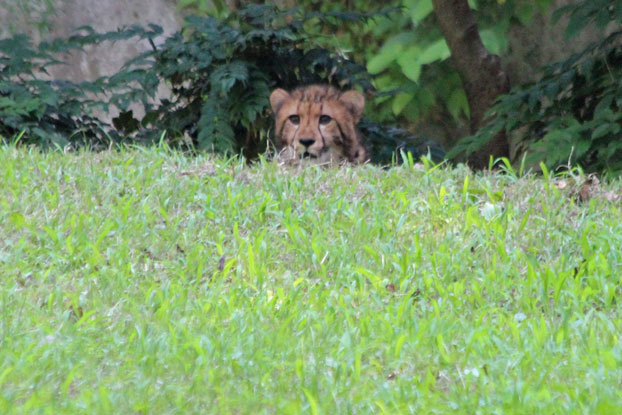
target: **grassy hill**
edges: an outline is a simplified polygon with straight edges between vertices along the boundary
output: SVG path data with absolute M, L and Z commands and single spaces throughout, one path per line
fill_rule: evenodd
M 619 181 L 603 183 L 582 176 L 518 178 L 515 174 L 474 174 L 467 169 L 423 168 L 408 165 L 386 170 L 372 166 L 335 168 L 287 167 L 267 162 L 248 167 L 238 160 L 188 158 L 161 149 L 63 155 L 0 147 L 0 412 L 4 414 L 401 414 L 617 414 L 622 406 L 622 216 Z

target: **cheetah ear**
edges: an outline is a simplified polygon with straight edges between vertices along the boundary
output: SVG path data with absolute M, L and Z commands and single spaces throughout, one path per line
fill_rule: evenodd
M 350 111 L 354 119 L 357 124 L 364 110 L 365 104 L 365 99 L 363 95 L 359 92 L 355 90 L 351 90 L 341 94 L 340 101 L 344 103 Z
M 286 100 L 290 98 L 290 94 L 283 89 L 279 88 L 272 92 L 269 99 L 272 110 L 275 115 L 278 112 Z

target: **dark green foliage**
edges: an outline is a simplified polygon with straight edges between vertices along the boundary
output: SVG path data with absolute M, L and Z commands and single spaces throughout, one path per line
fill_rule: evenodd
M 556 21 L 561 17 L 565 15 L 570 19 L 566 28 L 566 36 L 569 38 L 575 36 L 590 24 L 596 24 L 600 29 L 605 27 L 611 22 L 622 24 L 622 1 L 616 0 L 585 0 L 569 4 L 569 5 L 560 8 L 554 13 L 553 20 Z
M 401 153 L 412 153 L 414 159 L 417 160 L 423 156 L 427 156 L 433 161 L 437 163 L 442 161 L 445 157 L 445 151 L 434 141 L 425 139 L 425 138 L 416 134 L 412 134 L 400 128 L 394 127 L 387 127 L 372 121 L 364 120 L 358 126 L 365 139 L 366 144 L 371 154 L 371 162 L 384 165 L 401 162 Z
M 9 138 L 23 132 L 22 143 L 32 143 L 47 147 L 85 144 L 94 148 L 107 147 L 112 142 L 120 142 L 120 136 L 103 122 L 89 115 L 92 110 L 108 111 L 110 104 L 120 105 L 117 98 L 96 100 L 96 96 L 106 94 L 115 88 L 114 84 L 106 79 L 90 82 L 75 83 L 70 81 L 47 81 L 47 70 L 50 66 L 63 64 L 55 56 L 59 53 L 80 50 L 84 45 L 124 39 L 135 36 L 152 37 L 159 30 L 154 27 L 152 32 L 136 28 L 104 34 L 97 34 L 87 28 L 78 28 L 79 34 L 64 40 L 59 40 L 34 47 L 26 36 L 20 35 L 0 40 L 0 137 Z
M 616 31 L 604 39 L 593 44 L 580 53 L 573 55 L 564 61 L 544 68 L 541 79 L 534 83 L 513 89 L 511 93 L 500 98 L 496 105 L 491 108 L 491 122 L 477 133 L 458 144 L 448 155 L 452 157 L 463 151 L 469 154 L 502 130 L 521 136 L 521 147 L 528 152 L 528 160 L 533 163 L 543 161 L 550 169 L 571 163 L 580 165 L 588 171 L 599 171 L 622 172 L 622 31 Z M 594 8 L 591 2 L 583 2 L 564 8 L 563 12 L 571 13 L 569 27 L 580 25 L 571 29 L 571 34 L 584 27 L 576 17 L 591 19 L 602 25 L 604 20 L 603 13 L 616 22 L 622 22 L 622 1 L 606 2 L 598 0 L 593 3 L 600 3 L 601 9 Z
M 79 50 L 86 45 L 135 37 L 150 40 L 162 31 L 157 25 L 146 29 L 135 27 L 100 35 L 87 28 L 81 28 L 75 36 L 33 48 L 22 35 L 0 43 L 0 94 L 0 134 L 8 138 L 25 130 L 24 139 L 28 143 L 78 146 L 82 144 L 97 148 L 124 141 L 143 143 L 160 142 L 164 131 L 166 141 L 173 147 L 229 153 L 243 152 L 249 159 L 268 148 L 273 122 L 269 107 L 269 94 L 276 87 L 288 89 L 315 83 L 328 83 L 342 90 L 356 88 L 373 94 L 371 77 L 364 66 L 319 46 L 322 29 L 331 30 L 340 25 L 360 22 L 372 18 L 370 14 L 344 12 L 302 13 L 296 10 L 280 11 L 275 6 L 252 5 L 224 19 L 188 17 L 183 32 L 171 35 L 158 46 L 152 41 L 152 49 L 130 61 L 114 76 L 80 84 L 44 81 L 34 71 L 34 67 L 43 72 L 48 65 L 59 64 L 53 53 Z M 377 152 L 375 161 L 389 163 L 395 150 L 418 143 L 415 137 L 366 122 L 371 137 L 369 145 Z M 91 110 L 110 111 L 112 106 L 121 112 L 110 125 L 89 116 Z M 171 92 L 167 99 L 156 100 L 156 92 L 163 83 Z M 137 103 L 143 106 L 145 115 L 139 119 L 129 107 Z
M 306 23 L 329 24 L 334 19 L 361 21 L 369 16 L 352 13 L 344 13 L 332 16 L 318 14 L 304 15 L 293 10 L 281 11 L 272 6 L 252 5 L 225 19 L 191 17 L 187 19 L 184 32 L 169 37 L 163 44 L 126 65 L 124 75 L 130 74 L 147 77 L 154 75 L 167 83 L 172 92 L 171 98 L 154 106 L 146 105 L 147 116 L 141 121 L 127 117 L 124 126 L 140 126 L 137 135 L 159 134 L 164 129 L 171 138 L 187 137 L 176 144 L 186 145 L 185 139 L 191 137 L 193 147 L 200 150 L 235 153 L 242 151 L 251 159 L 266 148 L 268 135 L 273 123 L 269 109 L 269 94 L 276 87 L 291 89 L 301 85 L 316 83 L 329 83 L 344 89 L 357 87 L 366 91 L 372 91 L 371 79 L 364 67 L 330 51 L 312 46 L 317 43 L 304 29 Z M 151 91 L 143 89 L 145 95 Z

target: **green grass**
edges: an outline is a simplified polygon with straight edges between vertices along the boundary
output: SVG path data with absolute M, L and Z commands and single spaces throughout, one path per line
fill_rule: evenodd
M 159 149 L 65 155 L 2 147 L 0 159 L 0 414 L 384 414 L 619 414 L 622 407 L 622 279 L 622 204 L 603 194 L 622 193 L 620 181 L 603 183 L 589 202 L 577 203 L 570 187 L 555 185 L 559 179 L 486 173 L 475 175 L 465 168 L 420 169 L 406 166 L 385 170 L 372 166 L 332 168 L 288 168 L 265 162 L 248 168 L 236 160 L 189 158 Z

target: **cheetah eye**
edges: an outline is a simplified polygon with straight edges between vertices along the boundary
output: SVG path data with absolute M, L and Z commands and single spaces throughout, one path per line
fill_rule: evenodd
M 331 117 L 327 115 L 321 115 L 319 119 L 319 123 L 322 125 L 326 125 L 327 124 L 331 121 L 332 121 L 332 117 Z
M 298 115 L 291 115 L 288 117 L 290 122 L 295 125 L 298 125 L 300 122 L 300 116 Z

